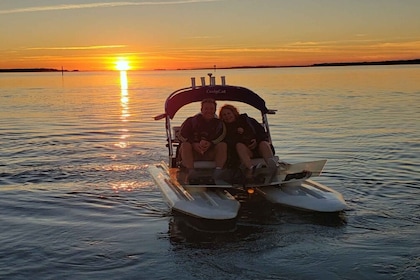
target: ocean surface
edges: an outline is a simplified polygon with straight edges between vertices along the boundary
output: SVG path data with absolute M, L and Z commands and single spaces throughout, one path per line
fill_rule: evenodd
M 291 163 L 328 158 L 324 173 L 316 180 L 342 193 L 349 206 L 345 212 L 333 217 L 302 212 L 268 204 L 241 215 L 236 231 L 223 233 L 202 233 L 191 228 L 180 218 L 172 215 L 147 170 L 149 164 L 167 159 L 163 121 L 154 121 L 153 117 L 163 112 L 164 101 L 171 92 L 190 85 L 190 77 L 207 77 L 207 71 L 72 72 L 60 73 L 0 73 L 0 279 L 309 279 L 420 279 L 420 66 L 373 66 L 223 70 L 211 71 L 218 81 L 220 76 L 226 76 L 227 84 L 247 87 L 261 95 L 266 101 L 268 108 L 277 110 L 277 114 L 268 116 L 277 156 Z M 199 104 L 179 112 L 180 121 L 199 110 Z M 248 108 L 240 107 L 242 113 Z

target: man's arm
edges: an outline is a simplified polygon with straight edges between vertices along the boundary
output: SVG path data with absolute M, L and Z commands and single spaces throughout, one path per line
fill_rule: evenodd
M 222 141 L 225 138 L 226 134 L 226 127 L 224 123 L 224 122 L 219 120 L 219 123 L 216 132 L 216 138 L 211 141 L 213 145 L 215 145 Z
M 186 119 L 181 126 L 178 137 L 181 142 L 188 142 L 192 143 L 193 141 L 193 134 L 192 121 L 192 117 L 190 117 Z

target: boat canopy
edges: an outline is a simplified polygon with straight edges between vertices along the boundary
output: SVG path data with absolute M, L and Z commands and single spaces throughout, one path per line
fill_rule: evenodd
M 263 114 L 273 113 L 272 110 L 267 109 L 265 102 L 258 94 L 244 87 L 221 85 L 211 85 L 207 86 L 191 87 L 178 90 L 172 93 L 167 99 L 165 105 L 165 113 L 171 120 L 179 109 L 188 104 L 201 101 L 207 98 L 211 98 L 217 101 L 217 100 L 236 101 L 248 104 L 259 110 Z

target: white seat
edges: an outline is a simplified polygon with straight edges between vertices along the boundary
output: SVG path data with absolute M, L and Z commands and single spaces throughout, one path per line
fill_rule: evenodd
M 216 166 L 215 162 L 213 161 L 194 161 L 194 168 L 203 168 L 201 169 L 207 168 L 205 169 L 215 168 Z

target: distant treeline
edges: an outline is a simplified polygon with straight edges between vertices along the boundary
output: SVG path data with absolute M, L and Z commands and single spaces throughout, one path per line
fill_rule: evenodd
M 295 68 L 302 67 L 315 67 L 338 66 L 355 66 L 360 65 L 358 66 L 371 65 L 399 65 L 416 64 L 420 64 L 420 59 L 414 59 L 410 60 L 397 60 L 387 61 L 365 62 L 343 62 L 327 63 L 323 63 L 308 65 L 304 65 L 296 66 L 292 65 L 286 66 L 264 65 L 254 66 L 240 66 L 226 67 L 216 68 L 219 69 L 236 69 L 259 68 L 282 68 L 297 67 Z M 211 69 L 209 68 L 194 68 L 198 70 L 207 69 Z M 177 69 L 180 70 L 187 70 L 185 69 Z M 161 70 L 165 70 L 163 69 L 158 69 Z
M 310 66 L 349 66 L 368 65 L 393 65 L 412 64 L 420 64 L 420 59 L 415 59 L 411 60 L 397 60 L 387 61 L 367 62 L 346 62 L 328 63 L 324 63 L 314 64 Z
M 68 72 L 68 70 L 62 70 L 50 68 L 15 68 L 13 69 L 0 69 L 0 72 Z M 79 71 L 77 70 L 72 70 L 75 71 Z

